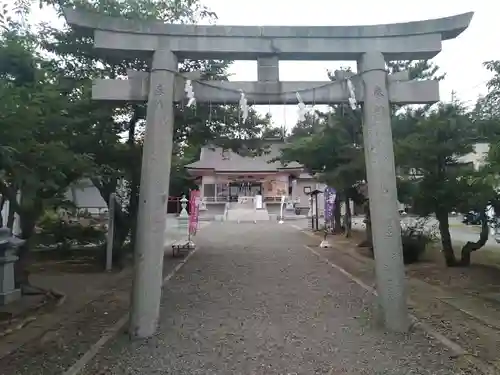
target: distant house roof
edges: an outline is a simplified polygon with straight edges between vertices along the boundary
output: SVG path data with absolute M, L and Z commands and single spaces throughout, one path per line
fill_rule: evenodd
M 208 146 L 203 147 L 200 154 L 200 160 L 185 166 L 189 170 L 194 170 L 209 169 L 221 172 L 275 172 L 279 170 L 296 169 L 303 169 L 302 165 L 296 162 L 292 162 L 285 165 L 278 161 L 270 161 L 282 155 L 280 149 L 286 145 L 283 143 L 271 143 L 260 156 L 243 156 L 229 150 L 225 150 L 219 147 L 216 148 Z
M 300 174 L 298 178 L 301 179 L 314 179 L 315 177 L 309 173 L 305 172 L 304 172 L 300 173 Z
M 473 152 L 458 158 L 459 162 L 467 164 L 471 163 L 476 171 L 485 164 L 485 159 L 488 154 L 490 147 L 490 143 L 476 143 L 473 148 Z

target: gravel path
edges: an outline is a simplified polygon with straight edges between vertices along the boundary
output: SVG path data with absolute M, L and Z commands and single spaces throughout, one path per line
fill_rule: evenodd
M 408 336 L 387 334 L 374 327 L 371 310 L 372 296 L 303 248 L 308 238 L 289 226 L 275 223 L 257 224 L 212 223 L 209 230 L 201 232 L 197 241 L 201 248 L 167 286 L 163 295 L 160 333 L 146 342 L 128 343 L 124 334 L 105 350 L 105 358 L 91 370 L 91 374 L 174 374 L 178 375 L 241 374 L 280 374 L 284 375 L 335 374 L 459 374 L 445 349 L 431 341 L 418 331 Z

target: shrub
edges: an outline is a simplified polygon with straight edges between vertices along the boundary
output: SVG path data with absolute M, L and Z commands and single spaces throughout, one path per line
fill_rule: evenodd
M 411 219 L 401 223 L 401 229 L 402 243 L 404 263 L 407 264 L 418 262 L 424 254 L 429 243 L 433 242 L 437 237 L 437 230 L 436 225 L 431 223 L 430 218 L 426 217 L 425 218 Z
M 37 226 L 37 242 L 46 246 L 54 245 L 63 250 L 67 250 L 73 247 L 85 246 L 91 244 L 98 245 L 104 243 L 105 239 L 106 229 L 103 225 L 93 225 L 90 223 L 83 225 L 81 220 L 65 220 L 57 213 L 48 210 L 41 218 Z
M 439 232 L 436 224 L 433 224 L 430 216 L 416 219 L 408 218 L 401 222 L 401 233 L 402 241 L 403 259 L 405 264 L 411 264 L 420 261 L 427 248 L 427 246 L 438 238 Z M 371 248 L 372 255 L 373 257 L 373 248 Z

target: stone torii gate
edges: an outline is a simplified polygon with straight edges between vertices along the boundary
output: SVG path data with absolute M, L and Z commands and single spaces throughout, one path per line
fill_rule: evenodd
M 429 59 L 441 52 L 442 41 L 455 38 L 468 27 L 473 14 L 468 13 L 446 18 L 406 23 L 366 26 L 329 26 L 307 27 L 269 26 L 223 26 L 179 25 L 130 20 L 65 9 L 67 23 L 73 27 L 94 30 L 94 48 L 151 59 L 150 73 L 129 72 L 129 80 L 95 80 L 93 90 L 93 99 L 100 100 L 148 102 L 147 121 L 143 155 L 135 260 L 135 269 L 130 328 L 130 337 L 148 337 L 155 333 L 159 315 L 164 247 L 165 211 L 169 185 L 173 127 L 173 102 L 184 101 L 184 79 L 192 79 L 197 102 L 226 103 L 239 103 L 241 89 L 251 104 L 296 104 L 298 91 L 304 103 L 321 104 L 346 103 L 350 97 L 346 82 L 279 82 L 279 60 L 352 60 L 358 63 L 358 74 L 352 77 L 357 101 L 363 103 L 363 134 L 373 232 L 378 294 L 386 326 L 391 330 L 407 331 L 409 324 L 406 302 L 405 279 L 402 255 L 390 113 L 390 104 L 433 103 L 439 100 L 438 81 L 409 81 L 406 73 L 388 76 L 385 61 Z M 194 75 L 181 77 L 177 72 L 179 59 L 258 60 L 258 82 L 199 82 Z

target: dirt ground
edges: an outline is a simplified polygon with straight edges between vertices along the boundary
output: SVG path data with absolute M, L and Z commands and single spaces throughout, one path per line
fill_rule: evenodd
M 105 273 L 92 256 L 68 257 L 57 259 L 48 256 L 34 261 L 31 267 L 30 280 L 32 284 L 47 290 L 54 290 L 58 297 L 48 298 L 44 295 L 24 297 L 18 302 L 9 305 L 0 309 L 0 371 L 0 375 L 36 375 L 40 374 L 55 375 L 60 374 L 67 369 L 80 357 L 116 322 L 128 311 L 130 290 L 132 281 L 132 267 Z M 164 273 L 168 273 L 181 261 L 182 257 L 173 258 L 167 251 L 164 263 Z
M 496 263 L 491 261 L 492 254 L 487 248 L 482 255 L 481 250 L 473 255 L 471 267 L 465 268 L 447 268 L 438 247 L 434 246 L 429 249 L 421 262 L 406 266 L 409 294 L 409 304 L 411 311 L 417 318 L 431 326 L 439 333 L 450 339 L 465 349 L 467 353 L 460 360 L 476 365 L 479 371 L 488 374 L 500 374 L 500 295 L 500 269 Z M 375 286 L 374 263 L 367 249 L 360 248 L 356 245 L 361 242 L 363 233 L 355 232 L 353 238 L 347 239 L 342 236 L 332 236 L 330 240 L 333 248 L 319 249 L 320 253 L 369 285 Z M 320 236 L 312 238 L 314 244 L 319 243 Z

